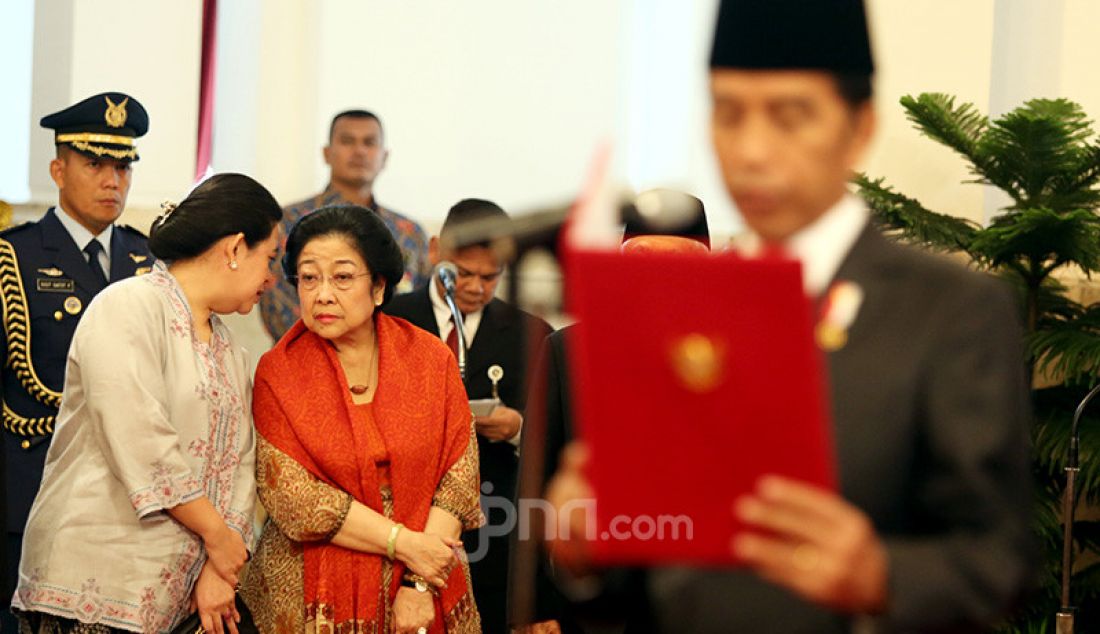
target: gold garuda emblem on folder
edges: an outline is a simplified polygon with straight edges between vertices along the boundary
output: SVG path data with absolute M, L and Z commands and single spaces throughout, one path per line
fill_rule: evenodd
M 129 98 L 125 98 L 120 104 L 114 104 L 111 100 L 109 96 L 105 96 L 107 107 L 105 114 L 105 122 L 109 127 L 120 128 L 124 125 L 127 119 L 127 113 L 126 108 Z
M 726 348 L 725 342 L 697 333 L 691 333 L 674 341 L 669 352 L 670 360 L 673 371 L 682 386 L 695 393 L 706 393 L 715 389 L 723 381 Z

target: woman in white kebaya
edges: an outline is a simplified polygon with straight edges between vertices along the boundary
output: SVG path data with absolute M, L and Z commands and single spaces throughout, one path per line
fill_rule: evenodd
M 264 187 L 245 175 L 220 173 L 201 184 L 177 207 L 168 210 L 153 225 L 148 247 L 158 259 L 148 274 L 113 284 L 96 296 L 79 324 L 68 357 L 63 398 L 40 489 L 28 518 L 14 607 L 26 632 L 168 632 L 196 608 L 207 632 L 236 632 L 235 585 L 251 544 L 255 489 L 254 433 L 251 416 L 251 377 L 245 355 L 218 314 L 249 312 L 274 279 L 271 268 L 279 242 L 280 207 Z

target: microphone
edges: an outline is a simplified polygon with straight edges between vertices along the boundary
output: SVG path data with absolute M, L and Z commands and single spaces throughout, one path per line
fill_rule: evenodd
M 456 291 L 456 287 L 457 269 L 456 265 L 448 261 L 442 261 L 437 266 L 437 276 L 444 288 L 447 295 L 453 298 Z
M 467 378 L 466 374 L 467 364 L 467 344 L 464 329 L 464 320 L 455 300 L 457 272 L 457 268 L 455 264 L 449 261 L 441 261 L 436 268 L 436 276 L 444 288 L 445 293 L 444 300 L 450 309 L 457 338 L 457 358 L 461 379 L 465 382 Z

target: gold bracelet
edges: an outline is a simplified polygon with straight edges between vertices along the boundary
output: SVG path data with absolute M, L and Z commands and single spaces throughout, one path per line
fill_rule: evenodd
M 398 534 L 404 527 L 404 525 L 400 523 L 395 523 L 391 529 L 389 535 L 386 546 L 386 555 L 389 560 L 394 560 L 396 552 L 396 542 Z

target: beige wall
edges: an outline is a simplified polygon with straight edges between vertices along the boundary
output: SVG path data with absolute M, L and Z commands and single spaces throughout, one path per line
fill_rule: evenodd
M 677 11 L 657 2 L 599 2 L 516 3 L 503 0 L 472 0 L 459 6 L 351 0 L 239 0 L 224 5 L 216 158 L 218 168 L 243 170 L 263 180 L 282 201 L 306 195 L 321 185 L 327 173 L 319 155 L 330 115 L 352 104 L 376 109 L 385 119 L 393 156 L 377 187 L 383 199 L 437 226 L 448 204 L 465 195 L 488 195 L 517 210 L 568 198 L 581 180 L 595 143 L 617 138 L 620 150 L 635 154 L 616 163 L 619 176 L 640 186 L 676 184 L 707 194 L 725 231 L 737 229 L 716 180 L 705 134 L 705 82 L 699 81 L 715 0 L 698 0 Z M 49 134 L 33 125 L 42 114 L 95 91 L 117 89 L 137 94 L 150 110 L 152 123 L 131 195 L 131 208 L 155 209 L 162 199 L 182 196 L 189 187 L 194 156 L 201 7 L 197 0 L 40 0 L 36 3 L 35 82 L 32 122 L 31 196 L 34 202 L 49 202 L 54 195 L 43 165 L 50 151 Z M 879 71 L 876 88 L 881 130 L 864 167 L 939 210 L 981 220 L 982 188 L 958 184 L 968 176 L 960 159 L 913 131 L 897 103 L 900 95 L 944 91 L 989 110 L 995 29 L 1000 11 L 1035 0 L 926 0 L 919 2 L 868 0 Z M 1100 2 L 1061 0 L 1043 6 L 1062 15 L 1057 68 L 1048 69 L 1060 94 L 1081 102 L 1091 114 L 1100 112 L 1100 83 L 1089 80 L 1100 53 Z M 639 87 L 650 78 L 665 83 L 682 76 L 669 97 Z M 660 97 L 673 104 L 656 110 L 652 120 L 638 116 Z M 130 53 L 121 58 L 110 46 L 122 33 Z M 637 169 L 638 156 L 674 158 Z M 650 43 L 664 36 L 671 42 L 667 55 Z M 690 54 L 679 53 L 688 37 Z
M 150 113 L 150 133 L 138 142 L 141 161 L 137 163 L 129 201 L 133 208 L 156 208 L 162 200 L 185 194 L 193 176 L 197 114 L 200 36 L 200 12 L 196 1 L 175 2 L 163 0 L 40 0 L 36 12 L 35 78 L 36 90 L 32 114 L 31 193 L 33 201 L 51 203 L 57 198 L 45 164 L 53 154 L 52 133 L 36 124 L 42 116 L 96 93 L 115 90 L 135 95 Z M 127 216 L 138 228 L 147 229 L 146 217 Z M 71 32 L 67 42 L 56 35 Z
M 437 4 L 429 10 L 418 4 L 329 0 L 313 3 L 246 0 L 223 7 L 223 30 L 234 32 L 260 24 L 259 32 L 226 39 L 220 53 L 222 67 L 232 66 L 235 74 L 230 80 L 219 75 L 215 167 L 252 172 L 284 203 L 316 193 L 328 177 L 321 155 L 331 116 L 342 109 L 364 107 L 382 116 L 391 155 L 376 187 L 381 200 L 420 219 L 428 228 L 437 227 L 450 204 L 467 195 L 490 197 L 515 210 L 569 199 L 581 182 L 594 145 L 615 135 L 622 109 L 621 2 L 592 3 L 581 0 L 537 4 L 494 0 L 474 0 L 459 5 Z
M 434 231 L 452 201 L 473 195 L 493 198 L 515 212 L 569 199 L 581 184 L 594 148 L 602 140 L 614 140 L 619 152 L 612 173 L 632 186 L 678 185 L 704 197 L 717 235 L 736 232 L 740 223 L 721 189 L 708 143 L 705 62 L 716 0 L 673 3 L 650 0 L 519 2 L 512 0 L 465 0 L 461 3 L 401 3 L 378 0 L 235 0 L 221 3 L 215 168 L 247 172 L 263 181 L 283 202 L 307 195 L 322 186 L 328 173 L 320 157 L 330 115 L 349 106 L 368 107 L 383 116 L 392 153 L 377 188 L 381 200 L 414 215 Z M 988 202 L 981 186 L 959 184 L 969 177 L 960 158 L 914 131 L 897 102 L 901 95 L 927 91 L 949 92 L 987 112 L 992 95 L 1030 94 L 1031 86 L 1054 86 L 1056 94 L 1080 101 L 1093 116 L 1100 116 L 1100 86 L 1092 66 L 1100 56 L 1100 4 L 1091 0 L 1051 0 L 1042 4 L 1043 32 L 1022 17 L 1040 0 L 868 0 L 876 57 L 879 134 L 864 167 L 934 209 L 980 221 Z M 78 98 L 103 90 L 122 90 L 138 96 L 151 112 L 151 128 L 142 148 L 125 221 L 145 229 L 162 199 L 180 199 L 191 185 L 197 111 L 201 4 L 198 0 L 36 0 L 30 163 L 31 203 L 50 204 L 55 196 L 44 167 L 52 151 L 49 133 L 37 127 L 37 118 Z M 1038 70 L 1015 66 L 1011 53 L 1030 61 L 1026 45 L 1045 53 Z M 267 345 L 254 317 L 241 325 L 256 348 Z
M 1061 42 L 1061 69 L 1050 69 L 1060 80 L 1060 90 L 1058 95 L 1079 102 L 1094 121 L 1100 119 L 1100 82 L 1097 71 L 1097 64 L 1100 59 L 1100 3 L 1093 0 L 1066 0 L 1066 5 L 1063 23 L 1063 38 Z
M 972 102 L 981 112 L 995 116 L 1034 98 L 1067 98 L 1080 103 L 1092 118 L 1100 117 L 1100 82 L 1095 81 L 1095 60 L 1100 59 L 1100 3 L 1090 0 L 926 0 L 919 2 L 868 0 L 880 72 L 876 85 L 881 131 L 864 168 L 870 175 L 883 176 L 900 191 L 915 197 L 934 210 L 984 222 L 1007 200 L 1003 196 L 982 186 L 960 183 L 971 178 L 962 160 L 952 152 L 920 135 L 905 118 L 897 100 L 903 95 L 924 92 L 944 92 L 958 96 L 957 102 Z
M 917 3 L 894 0 L 872 0 L 869 4 L 869 16 L 877 67 L 876 100 L 880 131 L 863 168 L 870 176 L 883 177 L 900 191 L 921 200 L 927 206 L 935 210 L 976 220 L 982 218 L 983 192 L 981 187 L 958 185 L 969 176 L 962 160 L 949 150 L 921 136 L 906 118 L 899 103 L 900 97 L 927 92 L 941 92 L 957 95 L 958 101 L 974 103 L 981 111 L 987 111 L 989 100 L 994 14 L 994 0 L 925 0 Z

